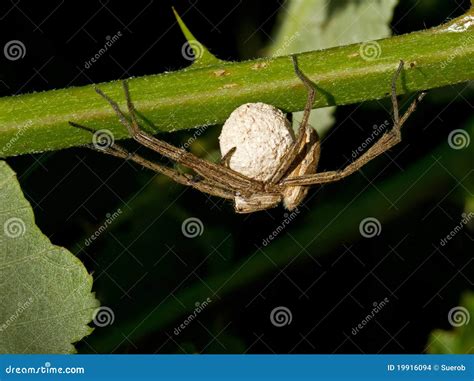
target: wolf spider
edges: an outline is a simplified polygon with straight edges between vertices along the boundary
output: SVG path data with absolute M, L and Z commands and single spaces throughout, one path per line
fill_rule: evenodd
M 235 212 L 240 213 L 249 213 L 275 207 L 282 201 L 286 209 L 293 210 L 303 201 L 310 185 L 320 184 L 338 181 L 357 171 L 364 165 L 401 141 L 401 128 L 424 96 L 424 92 L 420 93 L 400 118 L 396 92 L 396 83 L 405 64 L 401 61 L 393 76 L 391 87 L 391 99 L 393 107 L 393 128 L 388 131 L 361 156 L 341 170 L 317 173 L 317 166 L 320 155 L 320 144 L 317 132 L 307 123 L 316 96 L 313 84 L 299 69 L 296 57 L 292 56 L 295 73 L 307 89 L 307 99 L 297 137 L 276 171 L 268 181 L 260 181 L 246 176 L 229 168 L 229 160 L 236 148 L 232 149 L 223 156 L 220 163 L 209 162 L 181 148 L 176 147 L 147 133 L 140 128 L 135 108 L 132 102 L 127 81 L 122 82 L 130 118 L 119 108 L 118 104 L 98 88 L 94 90 L 108 102 L 132 137 L 142 145 L 192 170 L 195 174 L 182 173 L 173 168 L 151 161 L 114 143 L 110 146 L 101 148 L 95 146 L 91 148 L 122 159 L 131 160 L 145 167 L 169 177 L 178 183 L 192 187 L 202 192 L 225 199 L 234 200 Z M 94 133 L 94 130 L 70 121 L 72 126 Z

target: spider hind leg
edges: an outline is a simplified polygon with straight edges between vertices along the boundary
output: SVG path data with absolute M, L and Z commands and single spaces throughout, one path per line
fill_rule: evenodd
M 285 186 L 312 185 L 332 182 L 340 180 L 352 174 L 357 171 L 366 164 L 378 156 L 390 149 L 401 141 L 401 129 L 406 121 L 427 93 L 423 92 L 419 93 L 402 116 L 399 115 L 399 109 L 396 91 L 396 83 L 404 67 L 404 62 L 401 60 L 397 69 L 392 78 L 391 89 L 391 96 L 393 108 L 393 128 L 389 131 L 384 133 L 381 138 L 364 153 L 364 154 L 341 170 L 337 171 L 330 171 L 308 175 L 283 178 L 279 185 Z

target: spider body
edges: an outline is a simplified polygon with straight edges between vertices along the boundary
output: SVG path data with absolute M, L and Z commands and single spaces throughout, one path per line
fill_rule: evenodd
M 219 139 L 222 158 L 228 156 L 226 164 L 229 168 L 253 179 L 264 183 L 262 192 L 254 188 L 249 196 L 237 195 L 234 199 L 235 210 L 239 213 L 249 213 L 254 211 L 272 208 L 283 202 L 284 207 L 289 210 L 293 210 L 305 198 L 309 188 L 305 186 L 283 187 L 279 186 L 272 180 L 282 163 L 295 147 L 296 139 L 291 124 L 282 111 L 271 105 L 260 103 L 247 103 L 234 110 L 224 124 Z M 294 166 L 290 166 L 284 176 L 294 177 L 316 172 L 319 155 L 319 143 L 314 129 L 309 128 L 305 131 L 306 137 L 306 147 L 295 160 Z
M 96 87 L 96 92 L 110 104 L 121 122 L 137 142 L 171 160 L 191 169 L 195 175 L 179 172 L 175 169 L 149 160 L 114 143 L 110 146 L 103 147 L 91 146 L 93 149 L 124 159 L 133 161 L 145 167 L 165 175 L 181 184 L 192 187 L 205 193 L 233 201 L 236 213 L 250 213 L 275 207 L 281 203 L 289 210 L 295 209 L 304 199 L 311 185 L 333 182 L 344 178 L 355 172 L 364 165 L 401 141 L 401 128 L 426 93 L 419 94 L 402 117 L 399 116 L 398 103 L 396 95 L 396 82 L 404 66 L 402 60 L 392 78 L 391 93 L 393 108 L 393 128 L 388 131 L 361 156 L 341 170 L 318 173 L 317 169 L 320 153 L 320 145 L 317 133 L 308 123 L 309 116 L 314 103 L 315 95 L 314 85 L 298 68 L 296 57 L 292 56 L 295 73 L 307 90 L 308 94 L 303 116 L 297 135 L 293 134 L 291 127 L 281 111 L 272 106 L 261 103 L 241 105 L 231 116 L 249 108 L 251 112 L 246 114 L 243 119 L 237 118 L 238 123 L 233 123 L 232 118 L 224 125 L 220 140 L 222 158 L 220 163 L 213 163 L 202 159 L 185 150 L 158 139 L 142 130 L 139 125 L 135 109 L 130 96 L 127 82 L 123 82 L 129 117 L 125 115 L 116 102 Z M 70 125 L 95 133 L 95 130 L 70 121 Z

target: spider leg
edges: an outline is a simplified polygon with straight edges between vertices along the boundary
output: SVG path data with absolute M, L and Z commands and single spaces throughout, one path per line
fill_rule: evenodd
M 404 114 L 400 119 L 399 112 L 398 101 L 396 95 L 396 82 L 405 64 L 401 61 L 392 79 L 391 94 L 393 109 L 393 120 L 394 124 L 392 129 L 384 134 L 380 139 L 361 156 L 342 170 L 338 171 L 331 171 L 302 176 L 298 176 L 282 180 L 279 185 L 288 186 L 300 186 L 326 183 L 340 180 L 352 174 L 373 159 L 394 146 L 401 141 L 401 129 L 408 118 L 415 110 L 417 106 L 427 93 L 421 92 L 410 105 Z
M 289 153 L 287 154 L 277 170 L 270 180 L 270 183 L 274 184 L 281 180 L 295 160 L 311 139 L 309 134 L 316 134 L 316 139 L 319 145 L 319 137 L 316 131 L 310 126 L 308 124 L 309 117 L 312 109 L 315 97 L 315 90 L 313 85 L 309 78 L 299 69 L 296 55 L 291 55 L 295 73 L 307 89 L 308 94 L 302 120 L 301 120 L 296 141 L 292 146 Z
M 221 158 L 220 163 L 222 165 L 226 167 L 229 167 L 230 160 L 232 156 L 235 152 L 237 148 L 238 147 L 233 147 Z
M 196 179 L 193 175 L 181 173 L 174 169 L 154 162 L 124 148 L 115 143 L 109 147 L 104 147 L 98 148 L 93 145 L 89 145 L 90 148 L 103 153 L 123 159 L 132 161 L 154 171 L 169 177 L 176 182 L 180 184 L 192 187 L 200 191 L 211 195 L 233 200 L 235 197 L 235 193 L 220 185 L 211 181 Z M 68 123 L 73 126 L 93 133 L 96 131 L 90 128 L 73 122 Z
M 127 82 L 123 81 L 123 86 L 130 115 L 132 121 L 129 121 L 116 102 L 104 93 L 100 89 L 96 88 L 96 92 L 106 100 L 114 110 L 122 124 L 126 127 L 130 134 L 136 141 L 150 149 L 193 170 L 205 178 L 217 183 L 223 184 L 228 188 L 245 192 L 245 188 L 252 189 L 263 189 L 263 183 L 243 175 L 229 168 L 209 162 L 198 157 L 187 151 L 160 140 L 140 129 L 136 114 L 135 108 L 131 99 Z

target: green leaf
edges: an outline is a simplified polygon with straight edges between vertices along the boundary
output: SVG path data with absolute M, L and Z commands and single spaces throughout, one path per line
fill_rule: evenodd
M 91 320 L 98 303 L 91 291 L 92 279 L 81 262 L 77 258 L 64 248 L 52 245 L 48 238 L 35 226 L 33 211 L 22 193 L 14 172 L 4 161 L 0 161 L 0 284 L 0 353 L 71 353 L 76 351 L 73 344 L 92 332 L 92 328 L 87 325 Z
M 290 0 L 280 13 L 280 22 L 275 41 L 269 48 L 269 55 L 275 56 L 324 49 L 342 45 L 383 38 L 391 35 L 390 26 L 394 8 L 399 0 L 357 0 L 339 1 L 317 0 Z M 322 136 L 334 122 L 334 114 L 335 107 L 328 107 L 312 111 L 310 123 Z M 293 113 L 294 124 L 298 124 L 302 117 L 302 112 Z
M 474 354 L 474 293 L 470 292 L 465 294 L 462 298 L 460 306 L 453 307 L 449 312 L 447 317 L 450 324 L 455 328 L 451 331 L 435 330 L 431 333 L 428 344 L 427 351 L 432 354 Z

